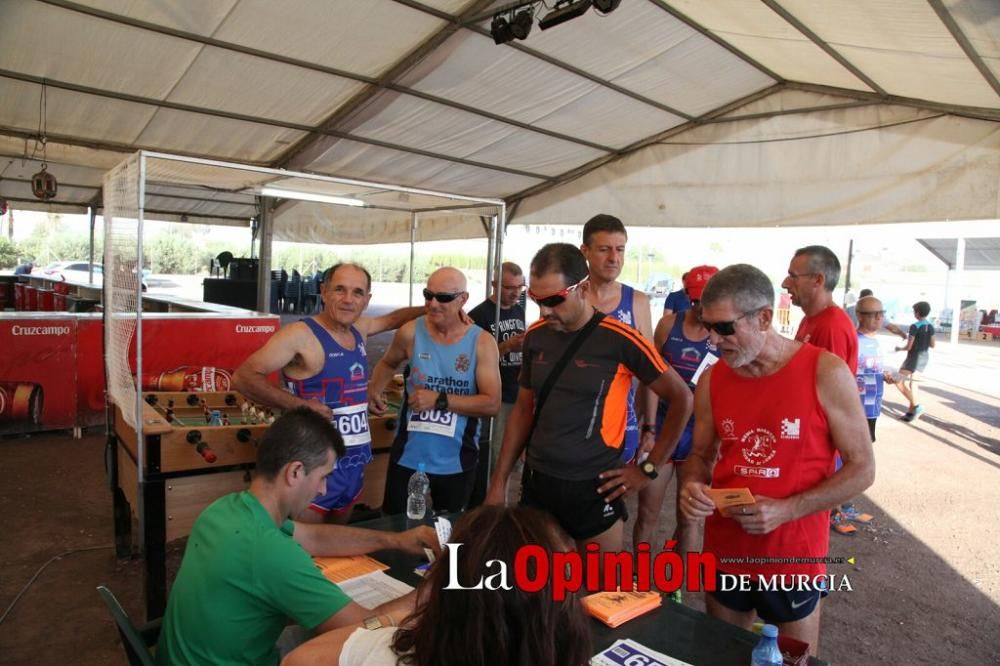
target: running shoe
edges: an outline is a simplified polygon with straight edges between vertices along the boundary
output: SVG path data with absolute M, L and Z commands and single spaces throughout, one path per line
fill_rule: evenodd
M 919 404 L 914 407 L 912 414 L 913 414 L 913 419 L 920 417 L 920 415 L 924 413 L 925 409 L 922 404 Z
M 840 513 L 847 520 L 863 524 L 868 524 L 873 520 L 873 516 L 866 513 L 859 513 L 853 504 L 846 504 L 841 506 Z
M 905 422 L 911 422 L 914 420 L 915 416 L 914 412 L 909 411 L 900 417 L 901 420 Z
M 857 530 L 839 510 L 834 510 L 831 516 L 831 529 L 842 535 L 853 535 Z

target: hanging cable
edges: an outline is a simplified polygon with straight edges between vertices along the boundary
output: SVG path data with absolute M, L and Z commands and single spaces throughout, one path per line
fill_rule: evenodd
M 82 552 L 108 549 L 114 547 L 111 545 L 106 545 L 102 546 L 98 546 L 75 549 L 64 552 L 51 558 L 43 564 L 15 597 L 0 617 L 0 624 L 3 623 L 20 599 L 48 566 L 58 560 L 69 555 Z

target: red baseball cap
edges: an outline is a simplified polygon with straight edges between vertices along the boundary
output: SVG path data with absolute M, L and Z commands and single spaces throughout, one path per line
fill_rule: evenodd
M 705 286 L 711 277 L 720 271 L 717 267 L 708 265 L 703 265 L 692 268 L 684 276 L 683 285 L 690 300 L 700 300 Z

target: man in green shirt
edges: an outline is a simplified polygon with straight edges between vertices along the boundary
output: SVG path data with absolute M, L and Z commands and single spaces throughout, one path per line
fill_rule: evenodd
M 372 610 L 363 609 L 320 573 L 310 557 L 357 555 L 390 548 L 420 554 L 425 546 L 438 548 L 433 529 L 423 526 L 400 533 L 292 521 L 326 485 L 326 477 L 344 451 L 343 440 L 328 419 L 305 407 L 287 412 L 268 429 L 258 448 L 256 473 L 248 491 L 223 496 L 204 510 L 194 524 L 178 575 L 171 590 L 157 651 L 159 664 L 277 664 L 279 655 L 274 644 L 290 620 L 315 634 L 357 623 L 371 616 L 386 615 L 397 620 L 412 612 L 415 597 L 413 593 Z

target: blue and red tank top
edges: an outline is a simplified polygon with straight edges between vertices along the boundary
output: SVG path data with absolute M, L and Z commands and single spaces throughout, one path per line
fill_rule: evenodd
M 333 411 L 331 421 L 343 437 L 347 453 L 344 457 L 338 459 L 337 465 L 344 468 L 366 464 L 372 460 L 371 438 L 368 420 L 368 362 L 363 336 L 355 327 L 350 328 L 354 341 L 354 350 L 348 349 L 339 344 L 327 330 L 313 318 L 302 319 L 322 345 L 324 356 L 324 365 L 318 373 L 306 379 L 297 380 L 286 377 L 286 384 L 295 395 L 305 400 L 318 399 Z

